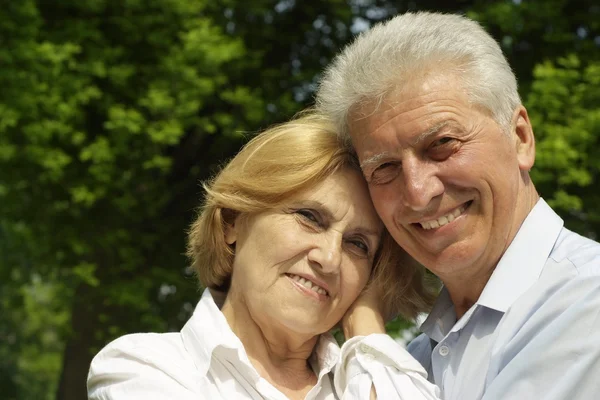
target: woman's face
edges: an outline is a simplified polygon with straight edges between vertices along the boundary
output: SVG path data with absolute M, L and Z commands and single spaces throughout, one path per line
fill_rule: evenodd
M 383 227 L 372 205 L 367 188 L 359 172 L 347 168 L 332 175 L 311 189 L 305 191 L 293 198 L 281 208 L 246 217 L 238 217 L 226 233 L 226 241 L 236 247 L 231 285 L 228 297 L 233 307 L 246 307 L 254 321 L 260 325 L 267 324 L 300 334 L 318 334 L 328 331 L 339 321 L 367 283 L 372 269 L 374 256 L 378 248 Z

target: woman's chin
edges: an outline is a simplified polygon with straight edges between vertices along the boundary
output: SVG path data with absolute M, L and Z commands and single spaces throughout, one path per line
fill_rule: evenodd
M 289 332 L 300 335 L 307 336 L 317 336 L 330 331 L 337 325 L 334 323 L 326 323 L 321 319 L 316 319 L 312 317 L 300 316 L 295 317 L 292 315 L 288 314 L 283 318 L 281 319 L 280 324 L 286 328 Z

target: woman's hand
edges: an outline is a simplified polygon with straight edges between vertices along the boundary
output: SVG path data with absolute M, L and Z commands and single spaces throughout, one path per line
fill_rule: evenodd
M 346 339 L 356 336 L 365 336 L 376 333 L 386 333 L 385 328 L 386 305 L 384 304 L 382 295 L 376 286 L 371 285 L 363 290 L 359 296 L 347 311 L 342 320 L 342 329 Z

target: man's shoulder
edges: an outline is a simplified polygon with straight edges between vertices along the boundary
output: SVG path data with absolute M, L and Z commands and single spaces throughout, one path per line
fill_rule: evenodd
M 549 257 L 553 261 L 558 264 L 568 263 L 574 268 L 577 275 L 581 274 L 600 275 L 600 243 L 572 231 L 563 227 Z
M 563 227 L 560 233 L 544 267 L 536 281 L 510 308 L 503 319 L 502 325 L 520 329 L 521 333 L 527 331 L 526 326 L 534 331 L 552 321 L 556 324 L 574 324 L 574 319 L 584 324 L 596 318 L 597 311 L 600 307 L 600 243 L 571 231 Z
M 600 303 L 600 243 L 569 230 L 563 227 L 537 281 L 518 301 L 517 308 L 529 308 L 550 311 L 555 307 L 558 314 L 566 307 L 570 307 L 568 303 L 577 304 L 578 299 L 589 296 L 590 300 Z

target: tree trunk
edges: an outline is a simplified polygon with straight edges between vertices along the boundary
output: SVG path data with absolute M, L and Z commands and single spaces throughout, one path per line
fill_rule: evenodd
M 94 333 L 98 326 L 98 317 L 101 304 L 94 304 L 94 300 L 98 301 L 102 297 L 92 295 L 96 289 L 83 284 L 76 291 L 71 317 L 71 333 L 66 344 L 63 356 L 63 366 L 57 394 L 57 400 L 87 400 L 86 380 L 93 354 L 89 351 L 96 346 Z

